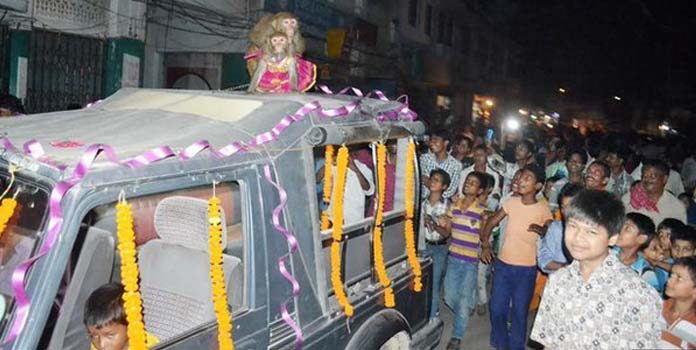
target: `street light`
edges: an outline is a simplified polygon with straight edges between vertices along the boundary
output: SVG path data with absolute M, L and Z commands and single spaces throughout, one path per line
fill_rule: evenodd
M 565 89 L 561 87 L 557 89 L 559 90 L 558 91 L 561 93 L 566 93 L 566 89 Z
M 617 96 L 613 96 L 613 99 L 617 101 L 621 101 L 622 100 L 621 97 Z
M 505 126 L 508 130 L 512 131 L 516 131 L 520 128 L 520 124 L 519 120 L 513 117 L 509 117 L 505 122 Z
M 529 114 L 529 112 L 527 110 L 523 109 L 519 109 L 518 111 L 521 115 L 525 115 L 525 116 Z
M 491 99 L 487 99 L 485 102 L 485 104 L 489 107 L 493 107 L 494 105 L 494 101 Z

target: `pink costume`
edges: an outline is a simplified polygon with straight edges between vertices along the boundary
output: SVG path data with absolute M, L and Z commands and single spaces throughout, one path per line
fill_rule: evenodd
M 296 67 L 297 77 L 297 87 L 296 91 L 304 92 L 310 89 L 316 83 L 316 66 L 298 55 L 294 59 L 289 56 L 282 59 L 278 62 L 271 56 L 264 56 L 263 51 L 260 50 L 245 56 L 246 60 L 253 59 L 264 60 L 266 68 L 262 73 L 256 87 L 256 92 L 275 93 L 288 93 L 293 92 L 290 80 L 290 75 L 289 71 L 290 65 L 294 63 Z M 259 64 L 256 69 L 260 69 L 264 65 Z

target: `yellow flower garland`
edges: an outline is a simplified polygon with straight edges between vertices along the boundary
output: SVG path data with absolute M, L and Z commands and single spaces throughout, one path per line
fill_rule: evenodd
M 334 149 L 333 145 L 327 145 L 325 149 L 324 181 L 323 186 L 323 202 L 326 209 L 322 211 L 321 222 L 321 231 L 327 230 L 330 226 L 330 222 L 328 208 L 331 198 L 332 182 L 333 170 L 332 172 L 333 164 L 333 159 Z
M 139 272 L 136 260 L 136 255 L 135 234 L 133 230 L 133 221 L 131 207 L 124 198 L 116 205 L 117 215 L 117 236 L 119 241 L 118 248 L 121 260 L 121 277 L 124 288 L 124 292 L 122 298 L 124 302 L 124 308 L 128 324 L 127 331 L 129 342 L 129 349 L 140 350 L 148 348 L 147 339 L 144 326 L 142 312 L 142 303 L 138 285 L 139 277 Z
M 377 208 L 375 218 L 375 225 L 373 235 L 373 255 L 378 278 L 384 289 L 385 306 L 391 308 L 395 306 L 394 292 L 391 286 L 391 282 L 386 270 L 383 252 L 382 228 L 385 196 L 386 178 L 386 147 L 383 143 L 377 144 L 377 165 L 378 197 Z
M 10 219 L 13 215 L 17 204 L 17 201 L 13 198 L 4 198 L 0 207 L 0 237 L 1 237 Z
M 409 263 L 414 275 L 414 281 L 413 289 L 419 293 L 422 289 L 421 277 L 422 273 L 420 263 L 416 255 L 414 225 L 413 221 L 415 208 L 414 203 L 415 158 L 416 148 L 414 140 L 409 141 L 405 172 L 405 202 L 406 218 L 404 236 L 405 234 L 406 251 Z
M 227 295 L 225 286 L 223 264 L 222 229 L 222 225 L 220 205 L 221 200 L 214 195 L 208 200 L 209 237 L 210 273 L 212 292 L 212 296 L 218 327 L 218 346 L 220 350 L 233 350 L 234 346 L 232 336 L 232 321 L 227 302 Z
M 332 284 L 338 303 L 344 310 L 346 316 L 351 317 L 354 311 L 352 306 L 349 301 L 343 288 L 341 273 L 341 262 L 340 243 L 343 238 L 343 208 L 345 183 L 348 164 L 348 148 L 344 145 L 339 149 L 337 157 L 337 169 L 334 189 L 335 197 L 333 201 L 333 230 L 332 235 L 333 241 L 331 245 L 331 278 Z

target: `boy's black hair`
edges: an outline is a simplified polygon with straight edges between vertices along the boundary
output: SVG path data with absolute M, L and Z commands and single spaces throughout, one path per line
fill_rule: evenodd
M 20 99 L 12 95 L 6 94 L 0 94 L 0 107 L 9 110 L 13 114 L 25 114 L 25 110 L 23 105 Z
M 605 179 L 606 178 L 610 178 L 611 174 L 611 169 L 608 165 L 608 164 L 603 161 L 599 160 L 594 160 L 590 165 L 590 166 L 595 165 L 597 165 L 601 167 L 603 171 Z
M 435 175 L 440 175 L 442 178 L 443 185 L 445 185 L 449 187 L 451 183 L 451 178 L 449 174 L 444 170 L 440 168 L 436 168 L 431 171 L 429 176 L 432 177 Z
M 573 183 L 567 183 L 567 184 L 563 186 L 559 193 L 558 198 L 558 204 L 557 202 L 559 209 L 561 206 L 562 200 L 565 198 L 571 197 L 575 197 L 578 193 L 584 189 L 583 186 Z
M 494 185 L 495 187 L 495 177 L 492 175 L 488 173 L 484 173 L 486 177 L 487 187 L 486 185 L 485 191 L 487 191 L 493 187 Z
M 583 164 L 584 165 L 588 162 L 587 154 L 584 149 L 578 148 L 574 148 L 570 150 L 567 153 L 566 161 L 570 159 L 573 156 L 571 155 L 577 154 L 581 156 Z
M 691 257 L 687 257 L 675 259 L 673 266 L 682 266 L 686 268 L 687 269 L 693 284 L 696 288 L 696 257 L 692 256 Z
M 472 176 L 476 177 L 479 180 L 480 184 L 480 189 L 484 191 L 487 189 L 488 183 L 488 178 L 485 173 L 476 171 L 475 171 L 468 174 L 467 177 Z M 463 180 L 466 181 L 466 179 Z
M 659 171 L 663 173 L 664 176 L 669 176 L 670 170 L 670 169 L 666 162 L 663 161 L 658 159 L 647 159 L 642 162 L 643 164 L 642 171 L 645 171 L 646 168 L 651 167 L 652 167 Z
M 455 136 L 454 141 L 454 145 L 457 145 L 463 141 L 467 141 L 465 142 L 467 143 L 469 148 L 471 148 L 473 146 L 474 142 L 470 137 L 459 134 Z
M 573 198 L 565 213 L 567 219 L 574 219 L 591 224 L 595 224 L 599 226 L 603 227 L 607 230 L 609 237 L 619 233 L 624 222 L 625 216 L 625 209 L 623 203 L 612 194 L 605 191 L 583 189 Z
M 657 233 L 663 229 L 669 229 L 671 234 L 672 234 L 681 228 L 684 224 L 684 223 L 677 219 L 671 218 L 666 218 L 660 223 L 659 224 L 656 229 Z
M 482 150 L 486 152 L 486 154 L 488 153 L 488 149 L 486 145 L 484 144 L 479 144 L 473 147 L 474 152 L 476 150 Z
M 647 248 L 650 242 L 655 235 L 655 225 L 653 221 L 647 216 L 643 214 L 635 212 L 631 212 L 626 214 L 626 220 L 631 220 L 635 224 L 638 229 L 640 235 L 646 235 L 647 237 L 646 241 L 639 247 L 639 251 Z
M 438 129 L 431 131 L 429 135 L 431 137 L 429 138 L 437 137 L 441 138 L 445 141 L 449 142 L 450 140 L 450 133 L 445 129 Z
M 617 157 L 625 162 L 628 156 L 629 152 L 626 148 L 621 146 L 622 145 L 611 145 L 608 149 L 607 153 L 610 154 L 616 154 Z
M 124 290 L 123 285 L 119 283 L 110 283 L 101 286 L 91 293 L 85 304 L 84 315 L 83 321 L 86 327 L 95 327 L 99 329 L 113 322 L 125 325 L 127 325 L 126 314 L 123 306 L 122 297 Z
M 523 171 L 530 171 L 535 176 L 536 182 L 536 183 L 540 183 L 543 184 L 545 179 L 545 170 L 540 166 L 536 164 L 530 164 L 521 169 Z
M 674 245 L 677 240 L 682 240 L 687 241 L 691 243 L 693 247 L 696 247 L 696 229 L 688 225 L 684 224 L 680 227 L 676 229 L 678 230 L 672 232 L 670 239 L 671 244 Z
M 532 141 L 526 139 L 522 139 L 524 140 L 519 141 L 518 145 L 523 145 L 527 148 L 530 153 L 534 153 L 535 151 L 535 147 Z
M 690 200 L 692 199 L 692 197 L 689 193 L 685 192 L 682 193 L 678 195 L 678 199 L 680 199 L 680 200 L 685 197 Z

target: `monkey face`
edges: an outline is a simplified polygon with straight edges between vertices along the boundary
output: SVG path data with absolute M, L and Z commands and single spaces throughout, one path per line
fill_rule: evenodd
M 297 28 L 298 23 L 296 18 L 286 18 L 282 20 L 282 26 L 285 32 L 288 36 L 288 37 L 292 37 L 294 34 Z
M 278 54 L 286 51 L 288 40 L 286 37 L 282 36 L 275 36 L 270 39 L 271 45 L 273 48 L 274 53 Z

